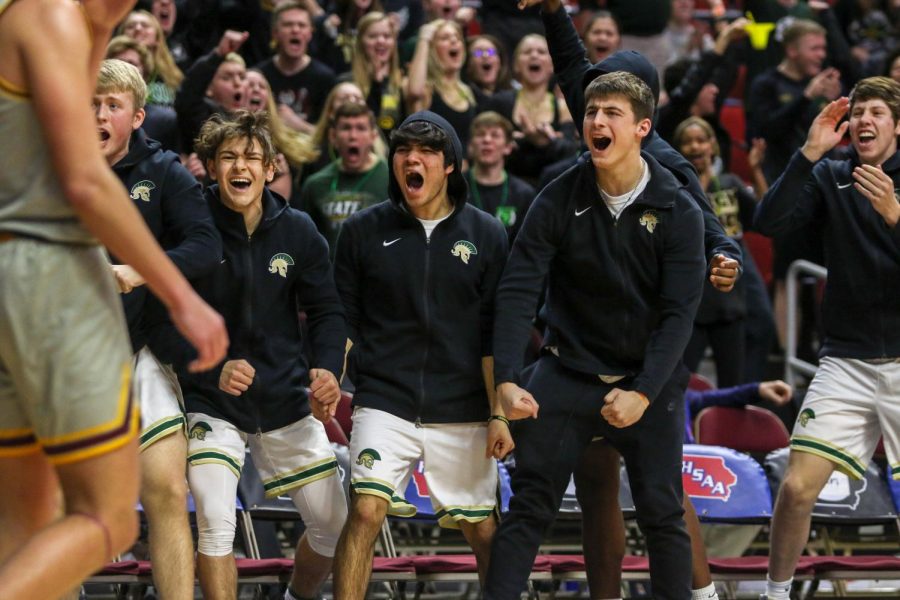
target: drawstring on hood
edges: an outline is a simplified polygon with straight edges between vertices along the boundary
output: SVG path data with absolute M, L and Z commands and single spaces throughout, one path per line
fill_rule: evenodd
M 455 170 L 448 176 L 447 186 L 448 196 L 455 211 L 462 207 L 465 203 L 468 195 L 468 186 L 465 178 L 462 173 L 463 148 L 459 138 L 453 127 L 442 117 L 430 111 L 419 111 L 409 116 L 403 121 L 398 129 L 412 122 L 421 121 L 430 123 L 443 131 L 450 140 L 454 155 L 451 160 Z M 400 186 L 395 177 L 393 166 L 393 158 L 396 148 L 392 142 L 388 157 L 389 175 L 389 198 L 396 204 L 405 207 L 405 200 Z

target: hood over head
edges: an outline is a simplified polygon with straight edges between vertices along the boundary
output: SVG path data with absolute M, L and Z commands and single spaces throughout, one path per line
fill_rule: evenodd
M 585 73 L 582 80 L 582 90 L 586 89 L 589 84 L 598 77 L 605 74 L 620 71 L 625 71 L 638 77 L 649 86 L 656 102 L 659 102 L 660 88 L 659 76 L 655 67 L 641 54 L 633 50 L 622 50 L 615 53 L 589 68 Z
M 432 124 L 443 131 L 449 139 L 453 154 L 450 161 L 454 168 L 453 172 L 449 174 L 447 184 L 448 196 L 456 211 L 465 203 L 468 193 L 468 186 L 465 178 L 462 173 L 463 148 L 455 129 L 442 116 L 426 110 L 417 112 L 409 116 L 399 125 L 398 130 L 410 123 L 417 121 L 424 121 Z M 396 145 L 392 137 L 389 152 L 388 160 L 389 174 L 389 197 L 396 204 L 405 205 L 403 194 L 394 174 L 393 161 Z

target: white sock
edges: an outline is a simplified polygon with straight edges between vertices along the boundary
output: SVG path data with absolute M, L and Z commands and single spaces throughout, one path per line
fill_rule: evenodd
M 291 593 L 290 586 L 288 586 L 285 592 L 284 596 L 284 600 L 299 600 L 298 598 Z
M 792 586 L 793 578 L 781 582 L 773 581 L 771 578 L 767 577 L 766 586 L 766 595 L 768 600 L 789 600 L 790 591 Z
M 715 586 L 715 584 L 711 582 L 708 586 L 698 589 L 692 590 L 692 600 L 719 600 Z

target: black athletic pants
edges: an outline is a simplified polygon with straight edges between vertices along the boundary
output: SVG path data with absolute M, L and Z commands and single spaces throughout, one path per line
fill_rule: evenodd
M 614 387 L 630 389 L 631 379 L 622 380 L 612 385 L 602 383 L 598 377 L 575 372 L 562 367 L 555 356 L 544 356 L 536 364 L 527 387 L 540 405 L 539 418 L 516 422 L 514 431 L 516 467 L 512 480 L 513 495 L 508 512 L 494 537 L 484 595 L 485 600 L 512 600 L 520 597 L 543 537 L 556 516 L 571 475 L 585 447 L 597 436 L 603 436 L 614 446 L 625 460 L 637 513 L 638 523 L 647 540 L 654 598 L 687 600 L 691 597 L 691 550 L 683 519 L 682 498 L 682 441 L 684 429 L 684 391 L 689 375 L 681 365 L 636 425 L 621 430 L 610 426 L 600 414 L 604 396 Z

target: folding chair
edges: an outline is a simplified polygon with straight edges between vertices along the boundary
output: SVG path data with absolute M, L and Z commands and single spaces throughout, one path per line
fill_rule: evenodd
M 751 405 L 740 408 L 715 406 L 706 408 L 700 411 L 695 420 L 694 427 L 695 438 L 698 444 L 704 445 L 721 446 L 743 452 L 749 453 L 755 457 L 762 457 L 776 449 L 788 447 L 790 440 L 790 436 L 783 422 L 773 413 L 767 409 Z
M 688 389 L 696 391 L 707 391 L 716 389 L 716 387 L 710 379 L 698 373 L 691 373 L 688 385 Z

